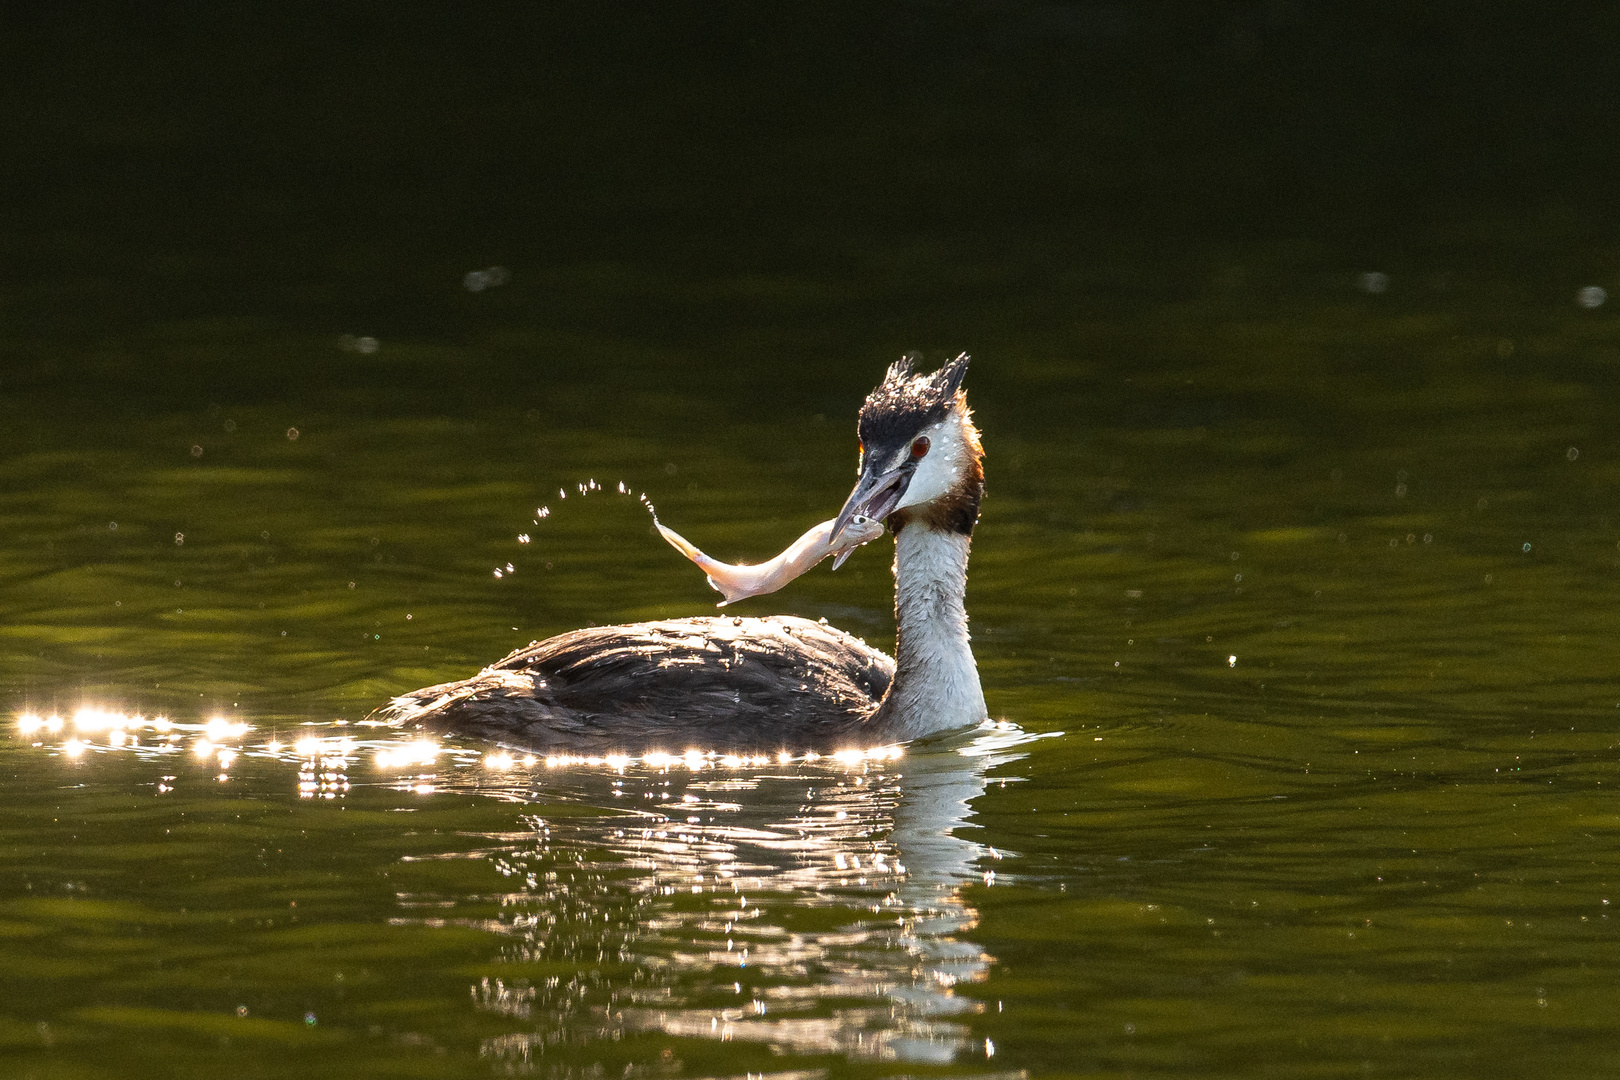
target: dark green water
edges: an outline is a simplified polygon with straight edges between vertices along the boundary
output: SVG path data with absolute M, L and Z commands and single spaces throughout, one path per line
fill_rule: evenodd
M 703 613 L 713 597 L 615 485 L 648 492 L 664 517 L 719 554 L 763 556 L 836 507 L 853 469 L 852 409 L 885 357 L 829 363 L 824 387 L 797 370 L 772 394 L 773 360 L 688 381 L 678 353 L 605 357 L 602 341 L 381 342 L 374 355 L 237 326 L 160 325 L 118 343 L 123 369 L 185 363 L 223 389 L 180 408 L 139 394 L 77 398 L 65 383 L 33 385 L 6 401 L 4 635 L 7 703 L 67 722 L 4 744 L 3 1051 L 14 1075 L 707 1075 L 824 1070 L 840 1075 L 1028 1070 L 1039 1075 L 1536 1075 L 1603 1072 L 1613 1053 L 1616 885 L 1614 618 L 1616 441 L 1606 415 L 1614 320 L 1565 291 L 1510 317 L 1469 309 L 1489 282 L 1363 295 L 1348 270 L 1299 294 L 1193 298 L 1115 320 L 1076 317 L 1070 340 L 983 351 L 970 381 L 988 446 L 991 493 L 976 543 L 969 603 L 991 711 L 1024 731 L 915 750 L 895 762 L 490 768 L 470 744 L 404 776 L 373 757 L 392 736 L 356 725 L 386 694 L 469 672 L 518 643 L 585 623 Z M 836 574 L 825 568 L 747 609 L 817 615 L 889 644 L 887 555 L 873 544 Z M 151 730 L 117 748 L 103 730 L 70 755 L 74 710 L 90 705 L 178 723 L 173 746 Z M 253 399 L 233 366 L 277 355 L 328 383 L 275 404 Z M 462 363 L 478 408 L 390 391 Z M 191 749 L 213 716 L 251 725 L 227 769 Z M 783 293 L 810 286 L 785 281 L 712 286 Z M 1269 358 L 1263 379 L 1231 377 L 1256 352 Z M 317 760 L 284 745 L 311 736 L 329 740 Z
M 1610 207 L 1617 124 L 1599 19 L 1513 18 L 1449 39 L 1444 8 L 1424 12 L 1008 4 L 609 20 L 505 12 L 478 20 L 353 6 L 284 26 L 240 11 L 165 20 L 41 15 L 4 36 L 0 362 L 0 1074 L 23 1077 L 545 1076 L 551 1080 L 928 1077 L 1520 1077 L 1613 1075 L 1620 1020 L 1617 575 L 1620 571 L 1620 239 Z M 398 737 L 359 723 L 390 694 L 470 673 L 519 644 L 586 624 L 713 612 L 702 577 L 660 541 L 630 490 L 717 557 L 761 559 L 837 509 L 855 475 L 854 410 L 887 363 L 907 349 L 976 355 L 967 383 L 989 456 L 967 599 L 988 702 L 1001 726 L 862 762 L 525 763 L 451 740 L 431 764 L 391 769 L 377 759 Z M 818 616 L 891 648 L 889 553 L 881 542 L 738 610 Z M 81 708 L 168 720 L 119 737 Z M 499 263 L 511 280 L 469 292 L 463 275 Z M 214 718 L 245 729 L 197 744 Z

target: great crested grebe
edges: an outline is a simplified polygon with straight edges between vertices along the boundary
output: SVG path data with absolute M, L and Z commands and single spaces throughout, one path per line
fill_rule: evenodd
M 979 723 L 987 713 L 968 633 L 964 599 L 969 548 L 983 493 L 982 450 L 961 385 L 969 360 L 965 353 L 930 375 L 914 375 L 909 357 L 893 365 L 859 411 L 860 478 L 836 519 L 813 529 L 769 565 L 737 568 L 714 562 L 665 529 L 666 538 L 711 574 L 711 581 L 729 600 L 775 590 L 831 553 L 842 560 L 884 521 L 895 536 L 896 659 L 831 626 L 791 616 L 691 618 L 581 629 L 528 645 L 466 680 L 426 688 L 395 698 L 378 714 L 397 723 L 477 736 L 516 746 L 590 752 L 703 749 L 744 752 L 821 751 L 867 747 Z

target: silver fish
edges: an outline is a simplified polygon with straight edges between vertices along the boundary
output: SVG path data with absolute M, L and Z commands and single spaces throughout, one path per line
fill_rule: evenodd
M 757 565 L 734 565 L 721 562 L 710 557 L 677 533 L 660 523 L 656 523 L 660 533 L 667 542 L 706 573 L 708 583 L 725 598 L 717 606 L 722 607 L 739 600 L 777 591 L 812 568 L 828 556 L 837 556 L 834 566 L 838 566 L 859 546 L 881 536 L 884 531 L 884 523 L 871 518 L 855 517 L 845 529 L 837 548 L 831 543 L 835 521 L 827 520 L 814 526 L 773 559 Z

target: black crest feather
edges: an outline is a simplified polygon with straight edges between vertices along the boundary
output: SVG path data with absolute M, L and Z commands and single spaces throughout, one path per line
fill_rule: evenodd
M 867 447 L 881 447 L 908 440 L 921 429 L 942 419 L 956 399 L 967 370 L 970 356 L 963 352 L 931 374 L 913 375 L 916 354 L 908 354 L 890 366 L 882 382 L 867 397 L 859 417 L 859 435 Z

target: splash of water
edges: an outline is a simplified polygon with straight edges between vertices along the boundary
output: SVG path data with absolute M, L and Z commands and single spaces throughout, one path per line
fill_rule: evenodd
M 634 496 L 651 517 L 655 525 L 659 524 L 656 508 L 645 492 L 636 492 L 622 480 L 617 481 L 613 489 L 606 488 L 595 479 L 591 478 L 574 486 L 574 494 L 579 499 L 593 494 L 611 492 L 617 495 L 627 497 Z M 508 562 L 492 569 L 492 575 L 495 579 L 502 580 L 515 574 L 516 570 L 513 562 Z M 554 513 L 549 505 L 542 505 L 536 509 L 530 524 L 537 526 Z M 517 544 L 526 545 L 534 544 L 534 536 L 526 531 L 516 535 Z M 570 493 L 566 487 L 558 487 L 558 500 L 566 500 Z

